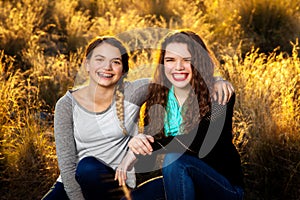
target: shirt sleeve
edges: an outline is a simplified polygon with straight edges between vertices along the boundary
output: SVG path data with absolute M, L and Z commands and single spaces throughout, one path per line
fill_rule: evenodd
M 81 189 L 79 185 L 75 179 L 75 173 L 77 161 L 77 154 L 75 142 L 74 137 L 73 127 L 72 106 L 72 99 L 66 95 L 57 102 L 55 107 L 54 122 L 54 133 L 56 145 L 56 150 L 58 161 L 58 163 L 65 191 L 70 199 L 80 200 L 84 199 Z
M 139 79 L 135 81 L 131 82 L 125 82 L 124 95 L 125 93 L 125 100 L 135 104 L 136 105 L 141 106 L 146 100 L 147 95 L 148 91 L 148 87 L 150 82 L 150 79 L 144 78 L 143 79 Z

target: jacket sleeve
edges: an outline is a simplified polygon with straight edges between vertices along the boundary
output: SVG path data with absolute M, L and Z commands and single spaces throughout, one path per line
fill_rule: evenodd
M 77 154 L 75 142 L 74 137 L 73 124 L 72 99 L 66 95 L 57 102 L 55 107 L 54 122 L 54 133 L 56 145 L 56 150 L 60 172 L 64 186 L 64 188 L 68 196 L 72 200 L 80 200 L 84 199 L 81 189 L 79 185 L 75 179 L 75 173 L 77 161 Z

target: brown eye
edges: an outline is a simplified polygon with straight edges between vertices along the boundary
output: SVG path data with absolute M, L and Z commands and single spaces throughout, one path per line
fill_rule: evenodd
M 191 63 L 191 58 L 187 58 L 183 60 L 186 62 L 187 63 Z
M 165 62 L 174 62 L 174 59 L 165 59 Z
M 117 65 L 122 65 L 122 62 L 119 60 L 114 60 L 113 59 L 112 64 Z
M 99 62 L 104 62 L 104 59 L 102 58 L 97 58 L 96 61 Z

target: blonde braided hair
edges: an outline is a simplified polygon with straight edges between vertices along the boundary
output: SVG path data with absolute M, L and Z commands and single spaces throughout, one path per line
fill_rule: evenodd
M 124 111 L 124 90 L 123 81 L 122 79 L 121 84 L 118 85 L 116 89 L 116 108 L 117 116 L 120 122 L 120 127 L 122 128 L 124 136 L 125 135 L 129 134 L 128 133 L 125 126 Z

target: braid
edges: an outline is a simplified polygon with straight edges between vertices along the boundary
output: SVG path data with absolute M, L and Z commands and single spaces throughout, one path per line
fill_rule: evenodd
M 125 135 L 129 134 L 128 133 L 125 126 L 124 113 L 124 97 L 123 84 L 123 80 L 122 83 L 117 86 L 116 95 L 116 108 L 117 116 L 120 122 L 120 127 L 122 128 L 124 136 Z

